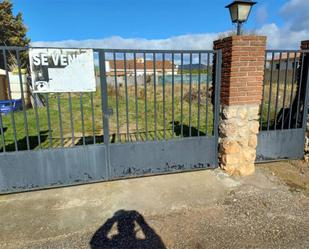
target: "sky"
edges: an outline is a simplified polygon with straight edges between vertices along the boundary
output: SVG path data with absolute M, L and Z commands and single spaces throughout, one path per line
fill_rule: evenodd
M 28 35 L 32 42 L 32 46 L 56 46 L 67 47 L 110 48 L 170 49 L 211 49 L 213 41 L 221 35 L 235 29 L 230 20 L 229 12 L 224 7 L 233 0 L 218 0 L 12 0 L 14 8 L 14 13 L 22 12 L 25 24 L 28 28 Z M 253 8 L 248 21 L 244 26 L 246 31 L 268 36 L 268 48 L 279 49 L 298 49 L 301 40 L 309 39 L 309 0 L 260 0 Z

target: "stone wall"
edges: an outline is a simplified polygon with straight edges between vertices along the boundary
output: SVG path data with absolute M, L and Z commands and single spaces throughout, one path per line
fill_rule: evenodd
M 222 168 L 232 175 L 251 175 L 254 171 L 254 164 L 256 156 L 257 136 L 259 129 L 259 105 L 238 105 L 236 106 L 223 106 L 220 119 L 219 135 L 220 137 L 220 160 Z

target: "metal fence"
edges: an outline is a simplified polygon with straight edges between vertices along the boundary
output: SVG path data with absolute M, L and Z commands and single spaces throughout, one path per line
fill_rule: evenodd
M 64 147 L 74 146 L 80 144 L 93 143 L 88 141 L 90 134 L 93 138 L 94 143 L 96 143 L 96 133 L 101 125 L 95 123 L 95 116 L 103 114 L 95 113 L 94 100 L 96 93 L 70 93 L 40 94 L 32 93 L 32 87 L 30 73 L 27 67 L 27 59 L 24 60 L 24 68 L 21 63 L 20 55 L 23 51 L 26 55 L 26 49 L 2 49 L 2 56 L 6 73 L 7 85 L 6 85 L 9 110 L 15 110 L 4 113 L 2 112 L 0 116 L 2 140 L 1 143 L 1 148 L 3 152 L 49 148 Z M 16 61 L 11 70 L 7 60 L 10 58 Z M 21 99 L 21 105 L 15 107 L 15 100 Z M 97 112 L 101 109 L 97 107 Z
M 109 129 L 113 136 L 115 142 L 132 141 L 142 141 L 168 139 L 178 137 L 204 136 L 213 134 L 213 121 L 211 96 L 212 90 L 212 84 L 211 77 L 213 56 L 211 51 L 199 51 L 195 52 L 189 51 L 176 52 L 168 51 L 132 51 L 128 50 L 116 51 L 104 51 L 105 62 L 111 69 L 105 73 L 114 76 L 114 85 L 107 84 L 107 91 L 108 105 L 113 114 L 110 118 Z M 138 75 L 142 75 L 144 81 L 142 85 L 137 84 L 137 79 Z M 134 84 L 128 85 L 128 79 L 129 75 L 135 78 Z M 123 75 L 123 80 L 124 84 L 119 84 L 117 75 Z M 128 74 L 128 68 L 132 69 Z M 175 78 L 181 79 L 176 82 Z M 184 69 L 186 64 L 187 69 Z
M 11 192 L 20 190 L 107 180 L 125 177 L 218 167 L 218 134 L 220 77 L 216 77 L 216 82 L 212 82 L 212 75 L 221 75 L 221 52 L 186 50 L 179 51 L 169 50 L 122 50 L 94 49 L 94 69 L 98 80 L 96 92 L 87 93 L 51 93 L 37 94 L 32 92 L 32 84 L 28 66 L 27 48 L 0 47 L 0 63 L 5 69 L 7 95 L 9 111 L 0 113 L 0 179 L 0 192 Z M 20 98 L 21 105 L 17 105 L 15 100 Z
M 282 159 L 299 159 L 303 158 L 306 127 L 308 108 L 308 97 L 309 85 L 308 78 L 309 66 L 308 62 L 309 56 L 309 51 L 289 50 L 267 50 L 265 58 L 265 71 L 263 89 L 263 95 L 260 113 L 260 131 L 258 139 L 257 158 L 257 162 Z
M 63 147 L 72 147 L 91 144 L 99 144 L 104 142 L 104 130 L 102 101 L 108 100 L 108 109 L 105 114 L 109 116 L 109 139 L 111 143 L 168 139 L 178 137 L 204 136 L 213 134 L 213 107 L 211 99 L 213 90 L 211 75 L 212 71 L 213 55 L 211 51 L 171 51 L 131 50 L 94 50 L 95 63 L 94 68 L 98 76 L 97 91 L 92 93 L 58 93 L 40 94 L 32 93 L 32 89 L 26 48 L 2 48 L 0 54 L 6 74 L 7 82 L 6 88 L 8 100 L 21 99 L 22 105 L 14 112 L 2 113 L 0 117 L 1 129 L 1 136 L 0 151 L 5 152 L 27 150 L 34 150 Z M 99 51 L 104 55 L 103 61 L 106 72 L 100 72 L 99 57 Z M 104 80 L 108 81 L 106 94 L 102 95 L 102 84 L 99 82 Z M 8 101 L 9 105 L 13 109 L 14 101 Z M 129 79 L 134 81 L 128 84 Z
M 304 63 L 301 63 L 307 54 L 308 53 L 296 50 L 283 51 L 279 50 L 268 50 L 266 53 L 264 82 L 263 87 L 263 97 L 261 106 L 260 127 L 261 130 L 269 130 L 303 128 L 304 110 L 304 105 L 306 89 L 306 82 L 304 82 L 304 74 L 307 74 L 307 70 Z

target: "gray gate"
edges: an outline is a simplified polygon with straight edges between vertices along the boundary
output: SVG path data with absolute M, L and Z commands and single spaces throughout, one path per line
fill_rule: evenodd
M 77 93 L 35 94 L 31 93 L 31 82 L 23 65 L 27 56 L 27 48 L 1 47 L 1 56 L 5 71 L 7 93 L 9 106 L 13 108 L 16 103 L 14 96 L 20 94 L 22 104 L 20 110 L 0 115 L 0 192 L 10 192 L 64 185 L 69 185 L 153 174 L 159 174 L 217 167 L 218 161 L 218 129 L 219 107 L 220 77 L 215 77 L 217 82 L 212 82 L 212 74 L 221 75 L 221 52 L 205 51 L 127 50 L 112 50 L 94 49 L 95 70 L 97 77 L 97 91 L 92 93 Z M 217 66 L 213 68 L 214 60 Z M 14 64 L 15 69 L 10 68 Z
M 264 84 L 263 87 L 263 98 L 261 106 L 260 131 L 258 136 L 257 157 L 256 161 L 259 162 L 282 159 L 302 159 L 304 154 L 304 147 L 308 107 L 308 102 L 309 80 L 308 74 L 309 70 L 309 51 L 292 51 L 270 50 L 266 52 Z

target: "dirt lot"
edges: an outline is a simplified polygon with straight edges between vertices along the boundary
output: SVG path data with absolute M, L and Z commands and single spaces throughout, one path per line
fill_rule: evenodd
M 303 161 L 289 161 L 287 162 L 274 162 L 266 164 L 262 164 L 258 166 L 261 168 L 266 169 L 271 172 L 274 176 L 276 176 L 289 187 L 290 191 L 302 192 L 308 196 L 309 196 L 309 164 Z
M 16 195 L 0 198 L 0 215 L 2 226 L 0 233 L 0 248 L 89 248 L 93 249 L 104 248 L 170 248 L 174 249 L 241 248 L 266 248 L 309 249 L 309 165 L 299 161 L 290 162 L 278 162 L 258 165 L 256 174 L 247 178 L 231 179 L 219 170 L 198 172 L 143 178 L 116 182 L 107 184 L 102 183 L 72 188 L 34 192 L 30 196 Z M 119 194 L 112 201 L 107 193 Z M 2 213 L 7 209 L 7 217 Z M 135 210 L 130 212 L 121 210 Z M 112 189 L 108 193 L 106 189 Z

